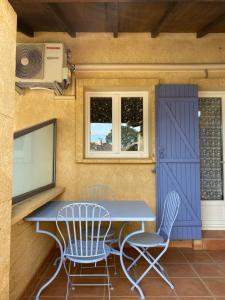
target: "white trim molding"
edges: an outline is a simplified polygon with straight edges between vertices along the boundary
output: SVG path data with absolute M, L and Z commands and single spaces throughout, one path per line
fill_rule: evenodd
M 186 71 L 198 71 L 196 72 L 208 70 L 206 71 L 212 71 L 225 70 L 225 64 L 221 63 L 211 63 L 206 64 L 202 63 L 190 64 L 182 64 L 177 63 L 167 64 L 160 63 L 156 64 L 146 64 L 142 63 L 144 64 L 79 64 L 75 65 L 75 71 L 78 72 L 89 72 L 116 71 L 164 71 L 168 72 L 181 71 L 181 72 Z

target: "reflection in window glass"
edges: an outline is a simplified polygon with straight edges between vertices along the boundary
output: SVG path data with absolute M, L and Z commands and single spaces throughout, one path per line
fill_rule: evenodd
M 91 97 L 90 102 L 90 132 L 91 130 L 90 137 L 90 151 L 112 151 L 112 97 Z
M 121 151 L 144 151 L 143 134 L 143 97 L 122 97 L 121 100 Z

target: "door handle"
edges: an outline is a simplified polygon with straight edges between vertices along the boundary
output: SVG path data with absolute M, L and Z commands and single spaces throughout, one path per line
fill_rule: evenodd
M 165 150 L 164 148 L 160 148 L 159 151 L 159 158 L 163 159 L 164 158 Z

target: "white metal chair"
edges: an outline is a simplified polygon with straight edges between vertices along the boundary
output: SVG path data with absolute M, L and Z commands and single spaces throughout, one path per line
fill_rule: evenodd
M 124 258 L 122 254 L 120 256 L 121 263 L 123 270 L 130 281 L 133 284 L 131 289 L 137 288 L 140 294 L 141 299 L 145 299 L 142 289 L 139 285 L 142 280 L 151 269 L 154 269 L 165 281 L 170 287 L 170 288 L 174 289 L 174 287 L 165 274 L 164 269 L 159 262 L 160 259 L 167 250 L 169 245 L 171 231 L 179 210 L 180 202 L 180 197 L 177 192 L 172 191 L 167 194 L 164 205 L 162 220 L 157 232 L 153 233 L 144 232 L 144 230 L 132 233 L 127 236 L 123 242 L 122 248 L 126 242 L 139 253 L 138 257 L 132 262 L 128 268 L 126 268 L 124 262 Z M 130 276 L 129 272 L 137 263 L 142 256 L 148 262 L 149 266 L 146 270 L 136 281 Z M 162 248 L 162 250 L 155 259 L 149 252 L 149 249 L 157 247 Z
M 105 185 L 92 185 L 84 188 L 81 192 L 80 196 L 80 200 L 83 202 L 95 202 L 107 200 L 113 201 L 116 200 L 115 194 L 109 186 Z M 111 226 L 105 241 L 110 247 L 114 244 L 118 242 L 118 240 L 115 235 L 117 235 L 115 231 Z M 117 274 L 116 263 L 115 256 L 112 251 L 114 261 L 112 265 L 109 265 L 109 267 L 114 267 L 114 274 Z M 100 238 L 101 240 L 104 236 L 107 228 L 104 226 L 102 226 L 100 234 Z M 93 237 L 96 238 L 96 232 Z
M 70 287 L 81 286 L 93 286 L 97 285 L 108 286 L 108 294 L 110 300 L 110 287 L 111 285 L 108 267 L 107 259 L 111 251 L 110 246 L 106 244 L 106 238 L 111 226 L 111 219 L 108 211 L 103 207 L 97 204 L 89 203 L 74 203 L 69 205 L 68 205 L 59 210 L 57 218 L 56 225 L 62 239 L 63 247 L 63 263 L 68 278 L 67 283 L 66 299 L 68 299 Z M 71 263 L 75 264 L 89 264 L 98 262 L 100 261 L 105 261 L 106 273 L 102 274 L 87 274 L 71 273 Z M 107 277 L 107 283 L 92 284 L 88 283 L 83 284 L 73 283 L 72 278 L 80 276 L 82 277 L 87 276 L 89 277 L 94 276 Z M 104 236 L 99 237 L 102 229 L 102 221 L 106 229 Z M 69 261 L 69 267 L 66 266 L 66 261 Z

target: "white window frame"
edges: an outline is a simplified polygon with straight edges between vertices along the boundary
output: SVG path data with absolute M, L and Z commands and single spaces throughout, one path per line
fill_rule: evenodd
M 86 158 L 149 158 L 149 120 L 150 112 L 149 114 L 148 91 L 129 91 L 127 92 L 123 91 L 119 92 L 111 91 L 105 92 L 86 92 L 85 99 L 85 154 Z M 144 151 L 121 151 L 121 122 L 120 118 L 121 112 L 121 97 L 143 97 L 143 133 Z M 91 134 L 90 125 L 90 97 L 112 97 L 112 151 L 90 151 L 90 132 Z
M 202 228 L 206 230 L 224 230 L 225 228 L 225 196 L 223 200 L 213 200 L 212 198 L 212 201 L 208 200 L 201 201 L 201 206 L 202 224 Z M 198 98 L 211 97 L 220 97 L 222 100 L 222 130 L 223 130 L 222 134 L 223 142 L 223 170 L 224 190 L 225 188 L 225 163 L 224 165 L 225 157 L 225 91 L 202 91 L 198 92 Z M 224 191 L 224 196 L 225 194 L 225 189 Z

